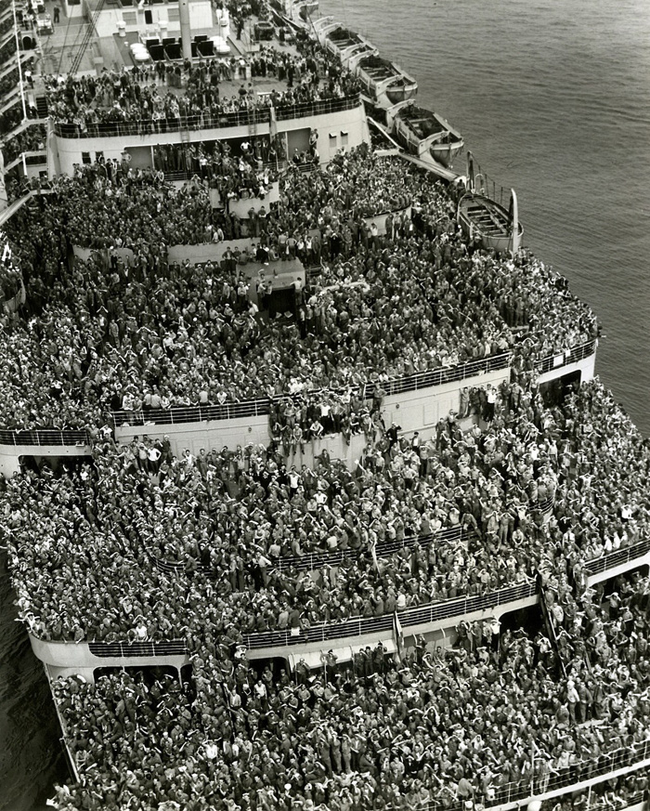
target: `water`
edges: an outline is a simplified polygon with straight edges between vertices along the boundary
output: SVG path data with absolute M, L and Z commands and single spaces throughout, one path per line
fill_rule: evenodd
M 650 9 L 644 0 L 576 0 L 570 3 L 524 0 L 321 0 L 321 10 L 369 37 L 384 56 L 391 56 L 419 80 L 419 103 L 438 112 L 458 128 L 484 170 L 501 184 L 516 189 L 526 246 L 566 276 L 576 294 L 588 302 L 599 316 L 604 336 L 598 351 L 597 372 L 645 435 L 650 435 L 650 416 L 644 404 L 650 384 L 650 106 Z
M 322 10 L 370 37 L 384 55 L 395 58 L 419 80 L 419 102 L 443 115 L 462 132 L 467 143 L 489 176 L 517 190 L 527 246 L 569 278 L 573 291 L 590 303 L 600 318 L 605 336 L 599 348 L 597 370 L 644 434 L 650 436 L 650 417 L 645 408 L 645 394 L 650 388 L 650 283 L 647 272 L 650 240 L 650 11 L 645 0 L 575 0 L 570 3 L 506 0 L 322 0 Z M 41 807 L 49 785 L 65 776 L 65 765 L 58 746 L 59 733 L 40 663 L 34 660 L 22 629 L 16 622 L 5 570 L 0 573 L 0 731 L 3 743 L 0 770 L 0 811 L 29 811 Z
M 15 621 L 16 613 L 13 603 L 15 596 L 10 586 L 6 563 L 6 553 L 2 552 L 0 560 L 0 805 L 0 811 L 44 811 L 45 801 L 52 793 L 53 782 L 67 779 L 67 770 L 59 739 L 60 731 L 42 664 L 33 656 L 27 636 L 22 625 Z

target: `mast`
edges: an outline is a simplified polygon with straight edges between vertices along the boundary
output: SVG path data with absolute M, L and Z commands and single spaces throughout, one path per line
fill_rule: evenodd
M 513 254 L 517 253 L 520 247 L 521 239 L 521 235 L 519 226 L 518 209 L 518 203 L 516 194 L 513 188 L 511 189 L 510 208 L 510 216 L 512 232 L 512 243 L 511 250 Z
M 191 38 L 190 18 L 189 7 L 189 0 L 179 0 L 179 14 L 181 33 L 182 54 L 184 59 L 192 59 Z

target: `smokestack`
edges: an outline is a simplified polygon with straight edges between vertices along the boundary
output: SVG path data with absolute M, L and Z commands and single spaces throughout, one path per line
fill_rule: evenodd
M 189 9 L 189 0 L 179 0 L 179 14 L 181 33 L 182 54 L 184 59 L 192 59 L 191 40 L 190 18 Z

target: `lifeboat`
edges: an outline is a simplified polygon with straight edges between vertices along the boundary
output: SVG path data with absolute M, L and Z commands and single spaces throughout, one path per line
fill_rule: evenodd
M 385 109 L 415 97 L 418 89 L 417 81 L 394 63 L 379 56 L 374 49 L 371 53 L 365 52 L 354 55 L 349 62 L 349 67 L 359 80 L 373 104 Z
M 388 111 L 389 130 L 392 136 L 411 154 L 416 156 L 424 162 L 441 164 L 446 167 L 450 166 L 454 158 L 464 145 L 463 137 L 444 118 L 433 112 L 417 106 L 409 100 L 396 105 Z
M 295 19 L 297 18 L 306 23 L 312 16 L 318 12 L 319 8 L 318 0 L 294 0 L 294 1 L 290 8 L 290 16 Z
M 516 194 L 511 190 L 510 205 L 509 210 L 486 195 L 474 192 L 468 192 L 461 197 L 458 204 L 458 219 L 464 231 L 469 238 L 480 237 L 482 247 L 500 252 L 508 252 L 516 253 L 521 245 L 524 229 L 518 219 L 518 210 Z
M 336 22 L 332 22 L 330 17 L 314 22 L 314 28 L 321 45 L 339 58 L 344 67 L 350 67 L 350 62 L 362 53 L 375 52 L 375 48 L 370 41 L 353 31 Z

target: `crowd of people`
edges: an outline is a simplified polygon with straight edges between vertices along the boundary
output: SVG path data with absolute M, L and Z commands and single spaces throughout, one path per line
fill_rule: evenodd
M 231 199 L 256 198 L 265 199 L 269 192 L 270 185 L 279 179 L 278 167 L 284 156 L 279 138 L 271 139 L 267 136 L 256 136 L 243 141 L 238 154 L 234 154 L 230 145 L 219 141 L 201 142 L 186 149 L 175 144 L 157 146 L 154 152 L 154 168 L 165 173 L 182 171 L 208 179 L 211 187 L 219 191 L 221 202 L 226 209 Z
M 104 125 L 126 122 L 147 132 L 163 132 L 178 127 L 180 121 L 191 122 L 196 129 L 218 126 L 221 118 L 234 113 L 265 110 L 272 106 L 277 108 L 353 96 L 359 91 L 358 81 L 333 57 L 305 36 L 299 38 L 300 51 L 296 52 L 264 45 L 253 57 L 209 58 L 195 66 L 188 60 L 174 65 L 160 62 L 150 67 L 116 70 L 105 69 L 100 75 L 64 76 L 43 76 L 50 115 L 56 123 L 76 126 L 85 135 L 101 132 Z M 255 79 L 276 79 L 281 85 L 263 93 L 257 91 Z M 238 90 L 228 97 L 223 97 L 220 85 L 224 81 L 241 82 Z M 169 89 L 161 90 L 158 83 L 167 85 Z
M 338 461 L 324 458 L 312 469 L 287 464 L 277 448 L 252 447 L 171 457 L 169 442 L 143 439 L 123 447 L 97 436 L 93 462 L 80 462 L 63 474 L 29 471 L 9 482 L 4 515 L 22 614 L 35 635 L 50 639 L 118 641 L 136 634 L 134 619 L 138 617 L 147 639 L 183 638 L 190 614 L 217 609 L 222 622 L 245 632 L 308 627 L 320 622 L 381 615 L 450 598 L 485 594 L 551 572 L 581 581 L 587 561 L 642 539 L 649 529 L 645 493 L 650 457 L 647 446 L 601 385 L 592 382 L 567 400 L 566 408 L 544 407 L 540 395 L 513 384 L 501 388 L 490 422 L 463 434 L 456 421 L 442 420 L 432 440 L 400 437 L 394 427 L 377 433 L 352 472 Z M 328 555 L 320 568 L 310 572 L 309 553 Z M 127 583 L 132 596 L 121 600 Z
M 2 149 L 5 166 L 14 160 L 22 153 L 26 151 L 39 151 L 45 149 L 47 134 L 45 126 L 41 124 L 34 124 L 17 134 L 7 139 L 2 145 Z
M 6 97 L 15 90 L 19 80 L 18 67 L 12 69 L 1 78 L 0 79 L 0 98 L 4 105 Z M 2 36 L 2 32 L 0 32 L 0 37 Z
M 596 784 L 589 790 L 585 790 L 563 795 L 556 799 L 547 801 L 542 804 L 543 811 L 583 811 L 587 809 L 595 811 L 619 811 L 625 808 L 647 802 L 649 779 L 647 771 L 642 769 L 631 773 Z
M 102 803 L 135 810 L 166 802 L 170 808 L 203 809 L 222 807 L 238 811 L 303 808 L 348 811 L 423 807 L 445 810 L 491 806 L 503 796 L 523 798 L 546 791 L 552 778 L 577 782 L 592 769 L 619 765 L 648 745 L 647 723 L 650 713 L 650 660 L 647 649 L 649 581 L 637 576 L 617 579 L 615 594 L 593 593 L 579 596 L 586 618 L 572 626 L 576 638 L 611 631 L 612 642 L 624 651 L 624 664 L 587 664 L 576 652 L 566 676 L 545 634 L 520 628 L 486 636 L 480 623 L 451 650 L 433 646 L 421 637 L 392 657 L 381 643 L 358 654 L 351 664 L 338 664 L 332 652 L 320 671 L 273 672 L 269 665 L 250 666 L 229 641 L 208 632 L 191 655 L 193 679 L 180 683 L 171 675 L 133 677 L 123 671 L 99 678 L 94 686 L 74 678 L 55 682 L 55 692 L 65 720 L 66 736 L 82 768 L 82 783 L 58 790 L 59 809 L 100 808 Z M 610 785 L 601 786 L 605 806 L 612 796 Z M 644 787 L 643 772 L 634 787 Z
M 299 391 L 321 406 L 323 389 L 348 389 L 514 351 L 516 369 L 532 369 L 537 357 L 561 353 L 597 336 L 593 313 L 565 289 L 557 275 L 526 253 L 508 260 L 466 243 L 453 221 L 453 200 L 443 187 L 393 158 L 376 158 L 362 149 L 334 160 L 329 168 L 306 176 L 295 169 L 284 178 L 281 201 L 256 228 L 261 249 L 280 258 L 302 257 L 307 265 L 321 262 L 321 272 L 296 297 L 295 316 L 273 320 L 258 312 L 247 292 L 247 269 L 235 262 L 169 265 L 166 254 L 167 245 L 207 243 L 232 235 L 214 221 L 208 183 L 195 178 L 178 191 L 151 170 L 133 170 L 127 161 L 81 167 L 74 178 L 54 180 L 51 190 L 13 218 L 6 229 L 23 261 L 28 303 L 21 313 L 4 321 L 9 362 L 4 367 L 2 421 L 7 427 L 83 427 L 89 423 L 102 424 L 109 406 L 137 410 L 153 397 L 173 406 L 281 396 Z M 398 208 L 412 201 L 411 214 L 389 215 L 382 235 L 365 227 L 364 216 Z M 96 249 L 87 260 L 70 259 L 73 244 Z M 367 416 L 363 410 L 353 418 L 359 427 Z M 118 249 L 110 259 L 100 251 L 111 248 Z
M 267 195 L 279 153 L 274 141 L 253 137 L 229 151 L 222 145 L 197 145 L 191 153 L 159 148 L 154 171 L 103 160 L 54 182 L 6 225 L 28 290 L 23 310 L 0 315 L 6 360 L 0 373 L 0 424 L 9 427 L 91 427 L 92 457 L 25 466 L 21 474 L 0 482 L 0 512 L 20 617 L 33 635 L 45 640 L 123 642 L 181 639 L 188 649 L 191 674 L 112 672 L 90 684 L 79 678 L 56 679 L 53 689 L 82 779 L 56 790 L 59 811 L 100 808 L 255 811 L 348 811 L 428 807 L 448 811 L 494 806 L 506 789 L 523 798 L 546 790 L 552 777 L 579 779 L 592 766 L 614 766 L 646 744 L 650 707 L 650 581 L 639 576 L 619 577 L 613 589 L 585 587 L 588 561 L 640 541 L 648 532 L 649 447 L 598 381 L 581 385 L 556 404 L 529 382 L 538 358 L 567 351 L 598 336 L 593 313 L 569 293 L 565 281 L 529 254 L 498 256 L 463 237 L 454 220 L 455 193 L 398 160 L 355 149 L 309 175 L 291 167 L 281 179 L 281 202 L 243 224 L 227 210 L 212 211 L 210 190 L 217 187 L 222 200 Z M 217 60 L 48 82 L 54 119 L 87 128 L 111 120 L 167 119 L 345 96 L 358 90 L 352 77 L 306 40 L 295 54 L 263 46 L 248 64 Z M 319 623 L 383 616 L 461 596 L 478 596 L 535 578 L 540 585 L 550 624 L 501 629 L 497 621 L 458 624 L 453 648 L 436 647 L 417 636 L 390 655 L 381 643 L 340 664 L 331 650 L 318 672 L 299 661 L 294 672 L 245 660 L 246 634 L 272 630 L 297 633 Z M 132 414 L 180 405 L 231 403 L 260 396 L 268 399 L 270 444 L 174 455 L 167 437 L 116 444 L 106 423 L 109 408 Z M 513 356 L 511 383 L 461 391 L 459 414 L 441 420 L 427 439 L 384 424 L 381 404 L 392 379 L 505 353 Z M 297 258 L 320 271 L 296 291 L 294 312 L 276 319 L 251 297 L 245 255 L 228 252 L 223 263 L 169 263 L 167 247 L 208 243 L 253 235 L 252 262 Z M 306 444 L 328 433 L 365 434 L 365 449 L 351 470 L 325 453 L 309 468 L 301 463 Z M 288 90 L 260 100 L 250 77 L 286 80 Z M 178 168 L 200 175 L 177 190 L 159 175 Z M 5 150 L 25 149 L 43 134 L 32 128 L 8 143 Z M 242 82 L 237 96 L 224 101 L 218 86 L 226 80 Z M 619 808 L 619 788 L 603 787 L 603 807 Z M 380 230 L 367 219 L 387 214 Z M 93 252 L 73 259 L 73 245 Z M 568 811 L 561 800 L 547 811 Z M 633 789 L 648 789 L 642 774 Z

